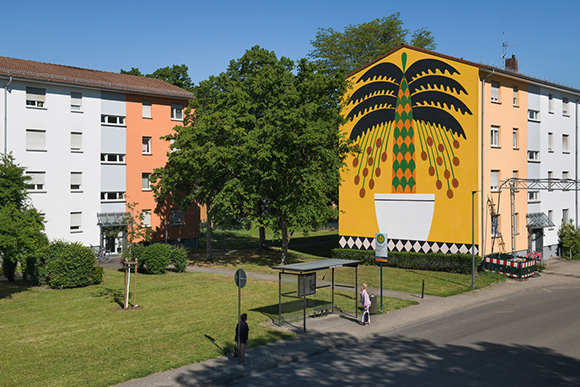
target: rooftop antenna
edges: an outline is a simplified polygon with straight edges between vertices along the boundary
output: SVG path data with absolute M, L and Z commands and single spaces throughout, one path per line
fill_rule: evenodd
M 505 69 L 505 59 L 507 55 L 506 50 L 507 52 L 507 47 L 512 46 L 517 46 L 520 44 L 508 44 L 506 41 L 505 36 L 506 32 L 505 31 L 505 26 L 504 29 L 502 33 L 502 52 L 500 61 L 502 70 L 503 69 Z

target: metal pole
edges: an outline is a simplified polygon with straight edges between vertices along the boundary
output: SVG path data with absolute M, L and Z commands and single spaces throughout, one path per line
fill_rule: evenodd
M 335 305 L 335 290 L 334 273 L 335 268 L 332 268 L 332 305 Z
M 475 286 L 475 250 L 474 245 L 475 247 L 474 240 L 474 197 L 477 191 L 472 191 L 472 244 L 471 248 L 472 252 L 472 287 L 474 290 Z
M 136 293 L 137 287 L 136 283 L 137 271 L 137 265 L 138 259 L 135 259 L 135 264 L 134 277 L 135 275 L 134 282 L 134 300 L 133 307 L 135 308 L 137 307 L 136 300 Z
M 380 279 L 381 293 L 381 311 L 383 311 L 383 263 L 381 260 L 380 265 L 380 273 L 381 281 Z
M 281 327 L 281 280 L 282 272 L 279 272 L 279 324 Z
M 238 349 L 238 361 L 240 365 L 241 363 L 240 355 L 241 347 L 241 288 L 240 283 L 241 285 L 241 279 L 238 284 L 238 325 L 238 330 L 237 335 L 238 339 L 237 343 Z
M 303 294 L 303 331 L 306 332 L 306 296 L 307 295 Z
M 580 100 L 580 98 L 576 100 L 575 128 L 575 181 L 576 179 L 575 186 L 575 222 L 576 230 L 578 227 L 578 103 Z
M 358 264 L 355 268 L 355 318 L 358 318 L 358 305 L 357 300 L 358 296 L 356 293 L 358 293 Z

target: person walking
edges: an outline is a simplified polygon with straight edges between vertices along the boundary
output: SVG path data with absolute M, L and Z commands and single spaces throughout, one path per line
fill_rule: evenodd
M 236 327 L 235 336 L 235 341 L 239 346 L 238 357 L 239 355 L 239 363 L 242 364 L 245 362 L 245 353 L 246 347 L 248 343 L 249 337 L 249 328 L 247 322 L 247 314 L 243 313 L 240 317 L 240 321 Z M 238 331 L 240 335 L 238 338 Z
M 360 295 L 360 302 L 364 309 L 361 322 L 363 326 L 367 326 L 370 325 L 370 315 L 369 311 L 370 305 L 370 298 L 367 292 L 367 284 L 363 282 L 362 289 Z

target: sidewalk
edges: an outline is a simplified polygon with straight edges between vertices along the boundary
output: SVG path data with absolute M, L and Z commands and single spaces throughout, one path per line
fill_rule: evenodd
M 392 331 L 400 327 L 419 323 L 441 315 L 459 310 L 463 311 L 511 294 L 537 288 L 573 282 L 580 282 L 580 261 L 547 260 L 547 268 L 540 276 L 523 281 L 510 280 L 490 287 L 451 297 L 427 297 L 421 300 L 420 295 L 404 294 L 407 299 L 419 300 L 420 304 L 385 314 L 372 316 L 372 326 L 363 327 L 352 316 L 335 314 L 326 317 L 309 318 L 307 322 L 307 332 L 302 332 L 302 324 L 297 322 L 297 326 L 287 325 L 280 328 L 272 324 L 272 328 L 289 330 L 298 334 L 294 338 L 250 349 L 246 352 L 246 365 L 239 365 L 236 358 L 225 356 L 137 379 L 117 385 L 123 387 L 143 387 L 147 386 L 166 387 L 191 386 L 223 386 L 240 379 L 339 347 L 353 344 L 377 334 Z M 234 276 L 233 271 L 192 267 L 188 267 L 188 271 L 202 271 Z M 278 280 L 277 276 L 252 273 L 247 273 L 248 277 L 265 280 Z M 391 292 L 383 292 L 386 296 L 404 298 Z M 379 294 L 376 288 L 371 293 Z

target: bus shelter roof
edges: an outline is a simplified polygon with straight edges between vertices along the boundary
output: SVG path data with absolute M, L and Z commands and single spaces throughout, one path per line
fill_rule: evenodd
M 307 262 L 285 265 L 281 265 L 272 267 L 272 269 L 279 270 L 283 272 L 288 272 L 303 273 L 310 272 L 332 268 L 347 267 L 357 267 L 358 265 L 363 263 L 363 261 L 357 260 L 351 260 L 330 258 L 322 260 Z

